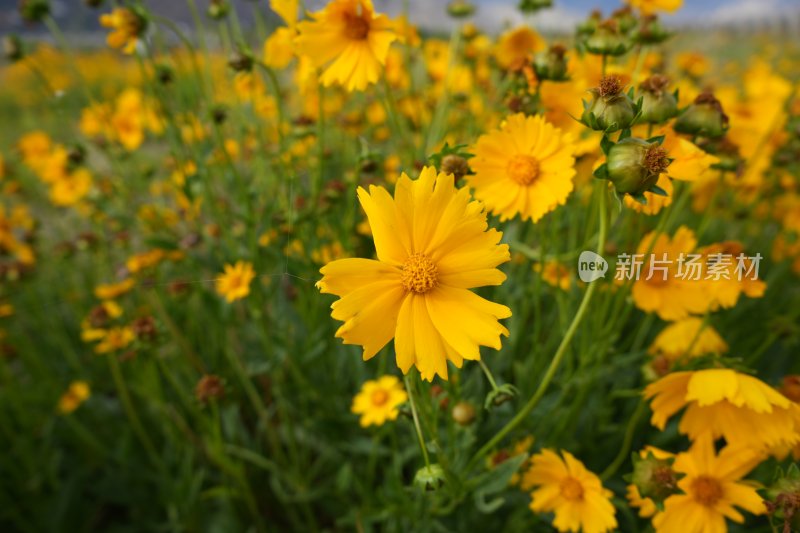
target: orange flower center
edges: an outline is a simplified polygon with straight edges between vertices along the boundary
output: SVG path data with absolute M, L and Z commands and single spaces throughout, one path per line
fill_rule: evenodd
M 584 491 L 582 484 L 578 480 L 573 477 L 567 477 L 560 483 L 560 493 L 565 499 L 573 501 L 583 499 Z
M 436 286 L 438 282 L 438 270 L 435 264 L 426 256 L 420 253 L 415 253 L 407 259 L 402 268 L 401 281 L 403 286 L 406 290 L 420 294 L 426 293 Z
M 540 174 L 540 165 L 538 160 L 530 156 L 524 155 L 515 155 L 509 162 L 507 166 L 507 173 L 509 177 L 522 186 L 528 186 L 532 184 Z
M 703 505 L 710 507 L 715 505 L 723 496 L 723 489 L 718 480 L 707 476 L 700 476 L 692 482 L 691 487 L 694 499 Z
M 370 26 L 368 21 L 363 16 L 353 15 L 345 15 L 345 22 L 344 33 L 347 38 L 353 40 L 365 40 L 369 34 Z
M 378 389 L 371 393 L 371 401 L 374 406 L 382 406 L 387 403 L 389 398 L 389 394 L 386 390 L 382 389 Z

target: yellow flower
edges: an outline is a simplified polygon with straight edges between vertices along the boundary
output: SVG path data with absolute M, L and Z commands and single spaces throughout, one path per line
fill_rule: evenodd
M 466 176 L 468 184 L 475 189 L 475 196 L 504 221 L 519 214 L 523 220 L 538 221 L 545 214 L 564 204 L 572 189 L 575 174 L 572 137 L 567 135 L 540 116 L 527 117 L 521 113 L 510 116 L 498 129 L 480 137 L 472 150 L 475 156 L 470 162 L 475 174 Z
M 388 421 L 395 420 L 399 413 L 398 406 L 407 400 L 407 395 L 397 377 L 388 375 L 375 380 L 369 380 L 364 383 L 359 393 L 354 397 L 351 410 L 355 414 L 361 415 L 359 422 L 362 428 L 373 425 L 379 426 Z
M 293 46 L 296 35 L 296 31 L 292 28 L 281 27 L 276 29 L 264 43 L 264 63 L 271 68 L 281 69 L 287 66 L 294 56 L 294 51 Z
M 535 513 L 555 512 L 553 525 L 559 532 L 567 532 L 602 533 L 616 528 L 615 510 L 610 500 L 613 494 L 602 486 L 600 479 L 571 454 L 565 451 L 560 452 L 564 459 L 552 450 L 546 449 L 531 458 L 531 467 L 523 476 L 522 487 L 526 489 L 537 487 L 532 493 L 531 510 Z
M 70 206 L 76 204 L 88 194 L 92 184 L 91 174 L 84 168 L 79 168 L 70 174 L 54 182 L 51 187 L 50 192 L 50 198 L 53 203 L 58 206 Z
M 73 381 L 65 393 L 60 398 L 58 404 L 58 411 L 62 414 L 68 414 L 73 412 L 85 401 L 90 397 L 90 386 L 84 381 Z
M 112 352 L 125 348 L 135 339 L 135 335 L 133 331 L 130 327 L 125 326 L 123 327 L 114 327 L 106 331 L 104 336 L 95 348 L 95 353 L 102 354 Z
M 137 273 L 148 268 L 154 267 L 162 261 L 165 257 L 165 250 L 157 248 L 134 255 L 127 259 L 126 263 L 126 267 L 130 273 Z
M 216 289 L 217 293 L 224 297 L 228 303 L 244 298 L 250 293 L 250 283 L 256 277 L 251 263 L 243 261 L 237 261 L 234 265 L 226 264 L 224 268 L 224 272 L 216 281 Z
M 678 487 L 685 493 L 669 496 L 664 503 L 664 510 L 653 518 L 656 533 L 723 533 L 727 531 L 726 518 L 742 524 L 745 519 L 735 507 L 739 507 L 754 514 L 763 514 L 766 510 L 763 500 L 752 484 L 741 481 L 742 477 L 754 468 L 764 457 L 755 450 L 728 445 L 716 454 L 711 439 L 702 439 L 693 444 L 689 451 L 677 455 L 672 469 L 685 476 L 678 481 Z
M 537 263 L 533 265 L 533 270 L 539 273 L 544 281 L 550 285 L 565 291 L 569 289 L 572 282 L 569 268 L 564 264 L 557 261 L 548 261 L 543 264 Z
M 707 289 L 708 283 L 702 277 L 696 281 L 686 271 L 681 278 L 678 271 L 681 255 L 684 254 L 684 260 L 696 249 L 696 238 L 691 230 L 683 226 L 676 231 L 672 239 L 661 233 L 654 241 L 655 232 L 648 233 L 642 240 L 637 250 L 637 254 L 642 254 L 639 276 L 632 287 L 632 296 L 636 306 L 647 313 L 656 312 L 662 320 L 680 320 L 692 314 L 703 314 L 709 307 Z
M 112 29 L 107 38 L 107 44 L 111 47 L 117 49 L 121 49 L 127 54 L 132 54 L 138 42 L 138 38 L 144 29 L 145 23 L 141 16 L 129 9 L 125 8 L 116 8 L 111 13 L 101 15 L 100 20 L 101 26 Z
M 708 59 L 703 55 L 697 52 L 684 52 L 676 55 L 676 65 L 691 77 L 699 78 L 705 75 L 710 70 L 711 65 Z
M 682 7 L 683 0 L 626 0 L 628 4 L 640 10 L 645 14 L 652 14 L 656 12 L 664 12 L 673 13 Z
M 532 57 L 534 53 L 545 48 L 546 44 L 543 38 L 532 29 L 526 26 L 522 26 L 510 30 L 501 35 L 498 41 L 495 51 L 495 56 L 500 66 L 506 69 L 514 66 Z
M 96 286 L 94 292 L 96 297 L 103 300 L 107 300 L 114 299 L 130 291 L 134 286 L 135 282 L 131 277 L 114 284 L 103 284 Z
M 724 368 L 672 373 L 647 386 L 644 392 L 645 397 L 651 400 L 652 424 L 663 430 L 668 419 L 685 407 L 685 411 L 678 427 L 680 433 L 688 435 L 693 441 L 705 436 L 717 439 L 724 436 L 726 443 L 760 449 L 794 445 L 800 441 L 800 407 L 772 388 L 755 377 Z
M 297 22 L 298 16 L 298 0 L 270 0 L 270 8 L 281 17 L 290 28 L 294 28 Z
M 717 263 L 714 267 L 719 276 L 715 274 L 712 282 L 708 283 L 709 305 L 710 310 L 716 310 L 721 307 L 728 308 L 735 306 L 739 298 L 743 294 L 751 298 L 759 298 L 763 296 L 766 290 L 766 282 L 754 278 L 754 273 L 744 275 L 753 266 L 752 262 L 744 253 L 744 249 L 741 243 L 734 241 L 728 241 L 710 245 L 700 250 L 708 264 Z M 742 270 L 738 272 L 740 256 L 743 256 Z M 722 257 L 729 257 L 725 262 L 719 262 Z
M 485 213 L 480 203 L 471 200 L 467 188 L 455 189 L 453 175 L 437 174 L 435 168 L 425 167 L 416 181 L 403 174 L 396 183 L 394 199 L 383 187 L 370 186 L 369 192 L 359 187 L 358 197 L 368 217 L 376 248 L 378 260 L 351 258 L 331 262 L 320 270 L 324 277 L 316 284 L 323 293 L 334 294 L 342 298 L 333 303 L 331 317 L 344 323 L 335 334 L 346 343 L 363 346 L 363 359 L 368 360 L 394 338 L 397 365 L 406 374 L 413 364 L 427 381 L 437 374 L 447 380 L 447 360 L 461 368 L 464 359 L 480 360 L 480 345 L 501 349 L 500 335 L 508 335 L 508 330 L 497 321 L 512 315 L 510 309 L 474 294 L 469 289 L 502 283 L 507 277 L 495 267 L 509 260 L 508 246 L 498 244 L 503 234 L 488 227 Z
M 703 319 L 696 317 L 690 317 L 670 324 L 657 335 L 649 349 L 651 355 L 665 357 L 669 362 L 674 362 L 686 357 L 697 357 L 712 353 L 721 354 L 728 351 L 728 346 L 713 327 L 704 323 Z
M 719 162 L 719 158 L 705 152 L 690 141 L 671 133 L 666 130 L 662 130 L 656 134 L 666 136 L 662 147 L 668 151 L 670 157 L 674 159 L 666 171 L 671 178 L 686 181 L 694 181 L 708 172 L 711 166 Z M 715 175 L 715 171 L 711 170 Z
M 377 82 L 391 45 L 398 37 L 394 30 L 394 23 L 385 15 L 375 13 L 371 0 L 333 0 L 322 10 L 312 14 L 314 21 L 303 21 L 298 24 L 299 35 L 296 41 L 299 53 L 309 57 L 317 67 L 327 66 L 320 80 L 325 86 L 340 85 L 350 92 L 364 89 L 370 84 Z

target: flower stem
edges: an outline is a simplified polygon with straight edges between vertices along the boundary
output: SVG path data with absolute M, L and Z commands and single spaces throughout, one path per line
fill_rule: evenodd
M 641 418 L 646 413 L 646 402 L 640 401 L 639 405 L 631 417 L 627 426 L 622 445 L 618 454 L 605 470 L 600 475 L 601 480 L 605 481 L 616 473 L 628 457 L 636 428 Z
M 497 391 L 498 387 L 494 378 L 489 369 L 482 360 L 477 360 L 492 387 L 493 391 Z
M 430 461 L 428 453 L 420 424 L 414 396 L 416 389 L 412 389 L 408 375 L 405 375 L 404 378 L 406 389 L 407 390 L 415 428 L 426 467 L 430 467 Z
M 473 456 L 468 465 L 468 469 L 474 466 L 478 460 L 488 453 L 507 435 L 524 421 L 543 397 L 555 375 L 579 326 L 585 315 L 598 283 L 591 283 L 584 295 L 576 314 L 563 337 L 549 366 L 537 389 L 528 401 L 512 420 L 508 423 Z M 604 184 L 599 184 L 599 220 L 600 228 L 597 248 L 597 252 L 600 256 L 604 250 L 607 232 L 606 209 L 606 199 L 607 191 Z

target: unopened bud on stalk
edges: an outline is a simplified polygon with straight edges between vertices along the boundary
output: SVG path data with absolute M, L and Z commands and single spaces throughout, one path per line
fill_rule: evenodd
M 666 150 L 660 146 L 663 137 L 651 142 L 642 139 L 629 137 L 609 147 L 607 155 L 607 162 L 594 173 L 596 177 L 610 180 L 619 194 L 629 194 L 642 203 L 646 202 L 642 193 L 650 191 L 663 196 L 667 194 L 656 185 L 660 174 L 664 172 L 672 162 Z
M 642 103 L 641 114 L 637 122 L 656 124 L 660 124 L 665 122 L 676 116 L 678 112 L 678 103 L 676 94 L 667 91 L 669 80 L 665 76 L 659 75 L 653 75 L 642 83 L 639 88 L 642 99 Z
M 613 19 L 609 19 L 599 24 L 595 32 L 585 40 L 585 47 L 587 51 L 595 55 L 618 56 L 625 54 L 629 50 L 629 45 L 628 41 L 619 28 L 617 21 Z
M 519 10 L 524 13 L 534 13 L 539 10 L 547 8 L 552 7 L 554 1 L 550 0 L 521 0 L 518 6 Z
M 629 481 L 636 486 L 642 498 L 649 498 L 657 503 L 661 503 L 668 497 L 679 492 L 677 484 L 679 476 L 672 468 L 673 459 L 657 459 L 651 450 L 644 459 L 638 454 L 634 454 L 633 459 L 634 468 L 633 472 L 629 477 Z
M 577 26 L 576 31 L 577 35 L 581 36 L 585 36 L 592 35 L 597 29 L 602 20 L 602 13 L 598 10 L 594 10 L 585 21 L 582 22 Z
M 195 388 L 195 396 L 199 402 L 205 404 L 210 400 L 223 398 L 224 394 L 224 385 L 221 378 L 215 375 L 204 375 L 197 384 Z
M 475 6 L 467 0 L 453 0 L 447 4 L 447 10 L 449 15 L 455 18 L 465 18 L 474 14 L 475 10 Z
M 720 102 L 711 92 L 702 92 L 695 100 L 678 118 L 673 127 L 676 132 L 714 138 L 723 136 L 728 128 L 728 117 L 724 112 Z
M 462 426 L 468 426 L 474 421 L 476 413 L 474 406 L 468 402 L 464 401 L 461 401 L 454 406 L 451 413 L 453 420 L 458 424 Z
M 588 91 L 594 96 L 592 102 L 588 103 L 584 102 L 584 110 L 581 121 L 587 126 L 595 130 L 601 131 L 612 132 L 627 128 L 633 123 L 637 113 L 636 106 L 629 95 L 624 93 L 621 79 L 615 75 L 609 75 L 602 79 L 599 86 Z
M 637 25 L 637 20 L 633 13 L 631 6 L 626 6 L 616 10 L 612 13 L 611 17 L 617 24 L 621 33 L 626 34 Z
M 169 85 L 174 79 L 174 72 L 169 66 L 165 65 L 158 65 L 156 68 L 156 78 L 160 84 L 165 85 Z
M 212 0 L 208 8 L 207 13 L 209 17 L 215 20 L 219 20 L 223 19 L 229 14 L 230 6 L 227 0 Z
M 4 57 L 10 62 L 16 62 L 20 60 L 24 57 L 24 51 L 21 40 L 17 35 L 10 34 L 5 36 L 4 36 L 2 41 Z
M 41 22 L 44 18 L 50 14 L 50 5 L 48 0 L 20 0 L 19 5 L 19 10 L 21 18 L 26 22 L 31 23 Z
M 769 515 L 774 519 L 783 523 L 783 532 L 796 531 L 800 528 L 800 471 L 796 464 L 792 464 L 785 473 L 780 472 L 777 481 L 767 490 L 765 504 Z
M 453 174 L 455 179 L 457 180 L 462 178 L 470 172 L 469 164 L 465 158 L 455 154 L 449 154 L 442 158 L 440 171 L 446 174 Z
M 658 44 L 668 39 L 671 35 L 655 15 L 644 15 L 632 36 L 634 41 L 641 44 Z
M 75 144 L 69 151 L 67 157 L 68 164 L 71 169 L 81 166 L 84 162 L 86 157 L 86 151 L 84 147 L 79 144 Z
M 445 474 L 443 468 L 438 464 L 433 464 L 429 466 L 421 468 L 416 474 L 414 478 L 414 484 L 425 491 L 435 491 L 442 487 L 445 482 Z
M 219 125 L 224 123 L 227 118 L 227 109 L 221 105 L 216 105 L 211 111 L 211 117 L 214 123 Z
M 252 70 L 254 62 L 254 58 L 248 51 L 241 51 L 234 52 L 229 59 L 228 64 L 232 69 L 238 72 L 246 71 L 248 72 Z
M 717 139 L 704 139 L 697 144 L 706 152 L 718 157 L 719 161 L 713 164 L 712 168 L 725 171 L 738 172 L 744 162 L 740 154 L 738 146 L 725 137 Z
M 568 79 L 567 72 L 566 47 L 557 44 L 550 47 L 547 51 L 540 52 L 534 57 L 533 67 L 537 78 L 541 81 L 547 80 L 552 81 L 564 81 Z

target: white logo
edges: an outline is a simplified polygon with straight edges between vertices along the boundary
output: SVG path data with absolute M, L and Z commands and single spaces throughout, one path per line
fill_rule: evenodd
M 609 267 L 607 262 L 603 257 L 592 251 L 583 251 L 580 255 L 578 261 L 578 273 L 581 281 L 588 283 L 604 277 Z

